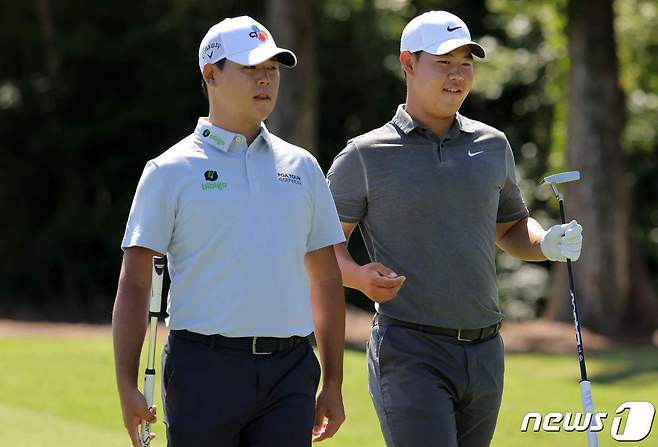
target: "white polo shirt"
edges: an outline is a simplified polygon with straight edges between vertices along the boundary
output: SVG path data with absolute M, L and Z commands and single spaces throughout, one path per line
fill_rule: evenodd
M 247 147 L 245 137 L 211 125 L 205 118 L 201 118 L 192 134 L 146 164 L 135 194 L 121 248 L 139 246 L 167 254 L 171 283 L 168 300 L 169 325 L 171 329 L 184 329 L 203 334 L 222 334 L 226 336 L 306 336 L 313 330 L 310 302 L 310 287 L 304 267 L 304 256 L 307 252 L 345 241 L 334 203 L 319 164 L 310 153 L 269 133 L 264 123 L 257 138 Z

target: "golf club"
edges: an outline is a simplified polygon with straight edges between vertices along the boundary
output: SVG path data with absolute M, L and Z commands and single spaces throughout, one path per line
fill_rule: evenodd
M 156 371 L 154 367 L 155 359 L 157 329 L 158 319 L 160 315 L 161 307 L 161 300 L 165 261 L 165 257 L 153 257 L 151 291 L 149 311 L 150 325 L 147 367 L 145 371 L 144 394 L 149 410 L 153 405 L 155 378 Z M 147 447 L 150 445 L 151 423 L 142 420 L 141 443 L 142 447 Z
M 596 432 L 591 431 L 591 424 L 594 412 L 591 388 L 591 384 L 587 376 L 586 366 L 576 301 L 576 294 L 573 277 L 573 273 L 571 260 L 567 259 L 566 261 L 573 317 L 576 335 L 577 347 L 581 378 L 580 384 L 582 401 L 585 412 L 591 414 L 590 425 L 588 428 L 588 447 L 598 447 L 598 440 Z M 562 225 L 566 223 L 564 204 L 564 197 L 559 191 L 556 185 L 563 183 L 580 180 L 580 171 L 568 171 L 548 176 L 544 178 L 544 183 L 549 183 L 559 203 L 560 216 Z

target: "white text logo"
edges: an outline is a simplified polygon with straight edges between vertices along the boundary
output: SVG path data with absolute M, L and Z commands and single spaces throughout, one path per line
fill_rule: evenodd
M 591 413 L 568 413 L 550 412 L 545 415 L 535 412 L 530 412 L 524 416 L 520 429 L 523 432 L 531 431 L 538 432 L 542 429 L 547 432 L 558 432 L 562 430 L 569 432 L 583 432 L 589 429 L 593 432 L 601 432 L 604 428 L 604 422 L 608 417 L 608 413 L 603 412 Z M 640 441 L 647 437 L 651 430 L 655 414 L 655 408 L 651 402 L 625 402 L 618 407 L 615 413 L 610 431 L 612 438 L 618 441 Z M 625 414 L 625 425 L 623 423 Z

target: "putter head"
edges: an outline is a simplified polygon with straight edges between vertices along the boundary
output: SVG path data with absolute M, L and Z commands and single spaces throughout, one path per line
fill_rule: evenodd
M 580 180 L 580 171 L 567 171 L 548 176 L 544 178 L 544 183 L 558 184 Z

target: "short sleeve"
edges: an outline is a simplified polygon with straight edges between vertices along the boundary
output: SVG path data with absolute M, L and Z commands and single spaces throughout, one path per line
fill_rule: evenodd
M 505 154 L 506 172 L 503 186 L 501 190 L 497 216 L 497 223 L 514 221 L 522 218 L 528 216 L 528 210 L 518 185 L 514 157 L 510 145 L 506 142 Z
M 331 193 L 335 202 L 338 214 L 341 221 L 348 223 L 357 223 L 362 220 L 366 213 L 367 207 L 367 182 L 364 163 L 354 143 L 349 143 L 335 158 L 328 172 L 327 179 Z
M 310 231 L 307 240 L 307 252 L 344 242 L 345 238 L 338 216 L 337 211 L 322 170 L 315 159 L 313 159 L 312 171 L 313 191 L 313 205 L 311 225 Z
M 174 226 L 174 204 L 170 197 L 164 172 L 155 162 L 149 161 L 146 165 L 138 184 L 130 211 L 121 247 L 124 251 L 127 247 L 138 246 L 150 249 L 163 254 L 167 252 Z

